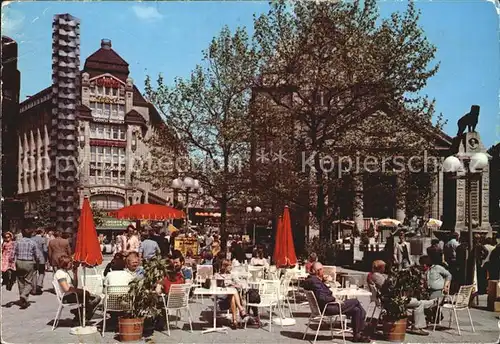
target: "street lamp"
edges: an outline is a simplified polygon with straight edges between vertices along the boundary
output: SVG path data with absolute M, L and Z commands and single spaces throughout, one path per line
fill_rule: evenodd
M 468 224 L 467 223 L 469 238 L 469 244 L 468 261 L 470 260 L 469 270 L 468 268 L 465 269 L 466 273 L 465 280 L 467 280 L 467 276 L 470 276 L 472 284 L 474 280 L 473 276 L 475 264 L 474 244 L 473 240 L 472 217 L 472 194 L 471 192 L 473 180 L 481 180 L 482 174 L 482 170 L 488 166 L 488 156 L 483 153 L 474 153 L 469 159 L 464 160 L 465 164 L 455 156 L 450 156 L 445 159 L 442 166 L 445 173 L 451 173 L 453 179 L 462 179 L 466 180 L 466 188 L 468 208 L 467 214 Z
M 189 230 L 189 193 L 196 193 L 201 189 L 199 181 L 188 176 L 183 179 L 177 178 L 172 181 L 172 188 L 175 190 L 185 190 L 185 196 L 186 222 Z
M 249 206 L 247 206 L 246 209 L 247 214 L 255 213 L 256 214 L 260 213 L 263 210 L 258 206 L 256 206 L 253 208 Z M 255 245 L 255 239 L 256 223 L 256 219 L 254 220 L 253 229 L 253 235 L 252 242 L 253 240 L 253 245 Z M 245 227 L 245 236 L 247 229 L 245 225 Z

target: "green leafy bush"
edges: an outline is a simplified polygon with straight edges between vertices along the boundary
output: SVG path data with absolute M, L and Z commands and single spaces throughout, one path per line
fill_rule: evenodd
M 410 267 L 409 269 L 398 271 L 395 266 L 391 271 L 381 290 L 381 300 L 385 319 L 394 321 L 408 317 L 407 316 L 408 305 L 412 297 L 421 298 L 422 296 L 422 273 L 418 267 Z
M 147 261 L 144 261 L 143 267 L 144 269 L 144 278 L 134 280 L 129 284 L 130 286 L 129 296 L 131 299 L 131 307 L 128 316 L 135 318 L 139 318 L 143 317 L 150 318 L 160 315 L 163 308 L 158 294 L 155 291 L 157 283 L 164 278 L 169 270 L 169 260 L 161 258 L 159 254 Z
M 316 253 L 318 257 L 318 261 L 325 265 L 335 265 L 336 257 L 336 253 L 335 244 L 326 240 L 322 240 L 321 241 L 319 237 L 315 237 L 310 241 L 306 245 L 304 254 L 305 254 L 304 260 L 306 260 L 311 253 Z

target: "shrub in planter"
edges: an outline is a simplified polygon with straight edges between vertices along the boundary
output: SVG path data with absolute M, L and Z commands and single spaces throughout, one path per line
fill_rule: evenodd
M 410 269 L 398 271 L 395 267 L 390 273 L 381 291 L 381 299 L 383 314 L 383 328 L 386 339 L 392 342 L 400 342 L 404 341 L 406 331 L 407 319 L 408 305 L 412 297 L 422 297 L 422 295 L 418 295 L 422 289 L 421 281 L 422 275 L 421 271 L 416 267 L 408 268 Z
M 158 281 L 162 280 L 168 271 L 169 261 L 158 255 L 143 263 L 144 273 L 144 277 L 136 279 L 130 282 L 130 290 L 128 296 L 130 303 L 130 310 L 124 316 L 119 319 L 119 332 L 121 341 L 135 341 L 141 339 L 144 332 L 152 333 L 154 326 L 154 319 L 158 316 L 162 314 L 163 306 L 155 290 Z

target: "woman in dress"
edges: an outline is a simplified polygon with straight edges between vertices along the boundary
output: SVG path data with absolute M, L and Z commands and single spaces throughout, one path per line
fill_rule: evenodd
M 10 291 L 15 281 L 14 271 L 16 270 L 15 265 L 15 243 L 13 234 L 10 232 L 5 232 L 2 236 L 3 240 L 2 247 L 2 260 L 1 264 L 2 276 L 2 285 L 6 285 L 7 290 Z
M 249 318 L 242 304 L 240 296 L 237 292 L 236 294 L 223 296 L 218 298 L 219 309 L 223 311 L 230 309 L 233 317 L 232 328 L 236 330 L 239 326 L 239 323 L 237 321 L 237 315 L 239 310 L 240 317 L 244 322 Z M 233 278 L 231 274 L 231 270 L 232 264 L 229 260 L 225 259 L 221 261 L 221 266 L 219 272 L 214 275 L 217 280 L 224 280 L 225 286 L 233 286 L 239 288 L 238 280 Z

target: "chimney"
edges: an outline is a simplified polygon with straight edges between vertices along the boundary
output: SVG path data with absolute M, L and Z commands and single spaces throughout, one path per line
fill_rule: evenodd
M 108 50 L 111 49 L 111 40 L 109 39 L 102 39 L 101 42 L 101 48 Z

